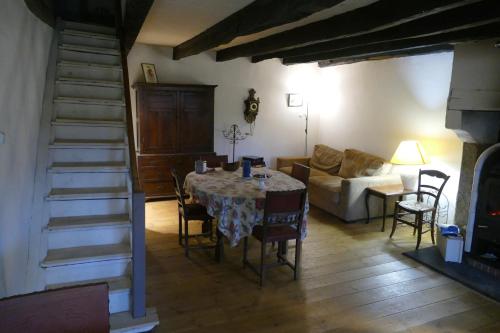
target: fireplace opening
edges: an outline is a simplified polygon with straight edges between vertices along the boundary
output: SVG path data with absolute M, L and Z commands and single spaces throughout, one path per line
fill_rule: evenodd
M 479 173 L 479 179 L 477 191 L 477 200 L 472 240 L 470 255 L 477 266 L 485 265 L 488 271 L 494 270 L 496 275 L 500 275 L 500 147 L 489 154 L 479 170 L 474 170 Z

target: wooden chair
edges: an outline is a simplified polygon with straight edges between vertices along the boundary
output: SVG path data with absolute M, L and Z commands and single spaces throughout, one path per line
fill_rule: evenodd
M 189 258 L 189 248 L 208 248 L 214 246 L 189 246 L 189 238 L 201 236 L 206 236 L 212 238 L 212 222 L 213 218 L 208 214 L 205 207 L 199 204 L 185 202 L 186 197 L 181 180 L 175 169 L 171 169 L 171 174 L 178 204 L 179 228 L 179 245 L 183 246 L 185 250 L 185 256 Z M 189 235 L 189 221 L 203 221 L 204 225 L 200 234 Z M 182 221 L 184 219 L 184 236 L 183 234 Z
M 305 184 L 306 188 L 308 187 L 310 171 L 310 168 L 302 164 L 297 163 L 293 163 L 292 168 L 291 176 Z
M 301 234 L 306 196 L 306 189 L 290 191 L 270 191 L 266 193 L 266 198 L 263 224 L 255 226 L 252 232 L 252 236 L 259 240 L 261 244 L 260 265 L 259 270 L 255 267 L 247 260 L 248 246 L 248 237 L 244 237 L 243 262 L 243 267 L 248 266 L 259 275 L 261 287 L 263 285 L 263 281 L 266 269 L 271 267 L 285 265 L 289 266 L 294 272 L 294 281 L 298 276 L 298 271 L 300 266 L 301 248 Z M 266 244 L 272 242 L 278 242 L 277 262 L 265 265 L 264 259 Z M 288 240 L 296 240 L 295 253 L 295 260 L 293 264 L 287 260 L 285 252 L 282 248 Z
M 204 157 L 207 163 L 207 167 L 210 168 L 220 167 L 222 162 L 228 163 L 228 155 L 209 155 Z
M 441 194 L 446 184 L 450 177 L 438 170 L 419 170 L 417 200 L 396 201 L 395 206 L 392 230 L 390 236 L 392 238 L 398 223 L 405 224 L 414 227 L 413 234 L 417 233 L 417 240 L 416 249 L 418 249 L 421 242 L 422 234 L 430 231 L 431 235 L 432 243 L 435 244 L 434 231 L 435 220 Z M 429 177 L 434 181 L 441 184 L 436 185 L 423 183 L 423 176 Z M 430 225 L 430 228 L 424 231 L 422 229 L 424 223 Z M 414 215 L 414 221 L 408 219 L 408 215 Z M 424 195 L 427 199 L 427 202 L 424 202 Z M 433 200 L 433 203 L 429 203 L 428 200 Z

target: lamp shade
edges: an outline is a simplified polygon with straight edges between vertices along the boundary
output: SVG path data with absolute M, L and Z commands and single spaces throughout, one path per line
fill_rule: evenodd
M 406 165 L 420 165 L 424 164 L 428 162 L 424 149 L 418 141 L 402 141 L 399 145 L 391 160 L 391 164 Z

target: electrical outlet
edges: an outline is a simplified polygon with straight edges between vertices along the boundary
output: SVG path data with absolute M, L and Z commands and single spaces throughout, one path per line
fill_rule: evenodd
M 5 133 L 1 132 L 0 133 L 0 144 L 5 144 Z

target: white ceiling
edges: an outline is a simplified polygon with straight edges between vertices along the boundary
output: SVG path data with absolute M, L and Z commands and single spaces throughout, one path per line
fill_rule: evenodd
M 169 46 L 175 46 L 193 37 L 252 2 L 254 0 L 155 0 L 152 7 L 138 36 L 137 42 L 142 43 Z M 334 7 L 318 12 L 301 20 L 288 24 L 270 29 L 254 34 L 237 38 L 230 43 L 223 46 L 225 47 L 247 42 L 296 27 L 333 16 L 377 1 L 379 0 L 347 0 Z

